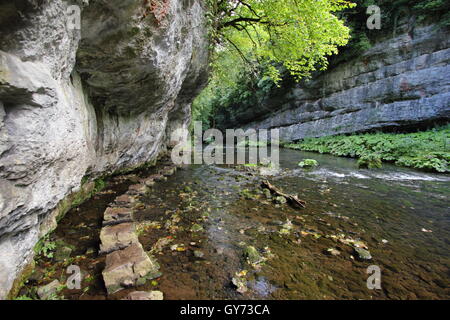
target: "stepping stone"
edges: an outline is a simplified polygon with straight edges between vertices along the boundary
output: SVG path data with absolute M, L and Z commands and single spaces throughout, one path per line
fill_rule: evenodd
M 176 170 L 176 167 L 166 167 L 160 171 L 160 175 L 161 174 L 165 176 L 170 176 L 174 174 L 175 174 Z
M 160 291 L 152 291 L 148 292 L 142 291 L 134 291 L 136 292 L 132 292 L 123 300 L 163 300 L 164 298 L 164 296 L 162 292 Z
M 71 247 L 67 246 L 58 246 L 54 254 L 54 260 L 57 262 L 61 262 L 66 260 L 69 259 L 71 254 L 73 250 Z
M 141 243 L 135 243 L 123 250 L 115 251 L 107 255 L 106 260 L 106 266 L 102 274 L 108 294 L 113 294 L 125 288 L 142 285 L 147 281 L 153 279 L 160 277 L 159 266 L 157 262 L 149 257 L 142 247 Z
M 155 181 L 151 178 L 145 178 L 147 179 L 142 179 L 141 182 L 143 184 L 147 186 L 147 187 L 151 187 L 155 185 Z
M 104 219 L 103 224 L 104 226 L 113 225 L 124 223 L 131 222 L 133 221 L 132 212 L 132 210 L 128 208 L 114 207 L 109 207 L 105 210 L 104 215 Z
M 145 194 L 149 191 L 147 186 L 143 184 L 134 184 L 136 185 L 131 185 L 128 190 L 128 191 L 130 194 L 134 194 L 138 195 L 141 194 Z
M 124 206 L 129 207 L 137 201 L 136 197 L 126 194 L 120 196 L 115 199 L 115 203 L 120 206 Z
M 100 235 L 101 244 L 100 245 L 100 254 L 109 253 L 117 250 L 121 250 L 126 248 L 131 245 L 139 242 L 134 223 L 125 223 L 112 226 L 107 226 L 102 229 Z
M 167 177 L 164 177 L 166 176 L 159 174 L 155 174 L 157 175 L 152 175 L 151 178 L 152 179 L 157 182 L 166 181 L 167 181 Z
M 37 289 L 37 293 L 40 299 L 43 300 L 47 300 L 51 298 L 60 291 L 61 287 L 61 283 L 57 280 L 55 280 L 50 283 L 46 285 L 42 286 Z

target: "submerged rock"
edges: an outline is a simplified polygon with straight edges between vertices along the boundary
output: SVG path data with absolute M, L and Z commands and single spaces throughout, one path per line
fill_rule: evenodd
M 197 224 L 195 224 L 191 227 L 190 231 L 195 233 L 196 232 L 200 232 L 204 230 L 204 229 L 201 225 Z
M 57 262 L 61 262 L 70 258 L 71 254 L 73 250 L 71 247 L 67 246 L 58 246 L 54 254 L 54 260 Z
M 123 300 L 164 300 L 164 296 L 162 292 L 160 291 L 152 291 L 148 292 L 142 291 L 134 291 L 136 292 L 132 292 Z
M 357 254 L 359 259 L 364 260 L 371 260 L 372 258 L 371 254 L 368 250 L 361 248 L 357 247 L 353 249 Z
M 287 220 L 286 223 L 283 224 L 281 230 L 279 232 L 280 234 L 285 235 L 290 234 L 291 230 L 292 230 L 293 226 L 292 222 L 289 220 Z
M 282 205 L 287 203 L 287 199 L 285 197 L 281 196 L 278 196 L 274 198 L 274 202 L 278 204 L 281 204 Z
M 334 256 L 338 256 L 340 255 L 340 251 L 336 249 L 332 248 L 330 248 L 325 251 L 330 255 Z
M 248 290 L 247 284 L 247 280 L 243 277 L 236 276 L 232 278 L 232 284 L 236 287 L 236 291 L 239 293 L 243 294 L 247 292 Z
M 266 198 L 268 199 L 272 199 L 272 194 L 270 190 L 265 188 L 264 190 L 263 188 L 263 192 Z
M 159 239 L 158 240 L 153 246 L 151 250 L 152 253 L 157 253 L 162 252 L 164 248 L 170 244 L 172 241 L 173 243 L 173 239 L 168 237 L 164 237 Z
M 197 258 L 203 258 L 205 254 L 201 251 L 197 250 L 194 251 L 194 256 Z
M 48 300 L 55 297 L 55 295 L 59 292 L 61 288 L 61 283 L 57 280 L 55 280 L 50 283 L 46 285 L 42 286 L 37 289 L 37 294 L 41 300 Z
M 264 257 L 260 254 L 256 248 L 252 246 L 247 246 L 244 250 L 244 256 L 249 264 L 254 265 L 261 263 L 263 260 L 264 262 Z

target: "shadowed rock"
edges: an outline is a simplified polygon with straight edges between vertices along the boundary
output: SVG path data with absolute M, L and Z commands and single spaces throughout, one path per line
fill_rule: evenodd
M 71 193 L 78 190 L 90 193 L 81 183 L 86 175 L 99 176 L 107 172 L 116 172 L 153 162 L 171 142 L 170 137 L 173 130 L 187 128 L 191 115 L 191 102 L 206 83 L 208 71 L 208 41 L 204 1 L 169 1 L 163 27 L 157 24 L 152 14 L 147 15 L 143 1 L 110 0 L 106 1 L 19 0 L 15 1 L 0 1 L 0 290 L 0 300 L 7 296 L 19 274 L 32 263 L 35 243 L 56 225 L 56 220 L 71 207 Z M 81 29 L 73 28 L 68 22 L 68 6 L 78 4 L 81 10 Z

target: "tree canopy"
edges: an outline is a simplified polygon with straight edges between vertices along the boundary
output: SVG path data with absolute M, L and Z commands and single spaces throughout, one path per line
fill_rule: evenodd
M 279 80 L 279 73 L 276 66 L 281 64 L 294 76 L 298 79 L 309 76 L 313 70 L 327 68 L 327 56 L 337 53 L 337 48 L 346 44 L 349 39 L 349 30 L 335 14 L 339 11 L 354 6 L 350 1 L 341 0 L 209 0 L 210 12 L 210 20 L 217 53 L 216 59 L 223 59 L 223 55 L 233 55 L 243 60 L 247 68 L 253 68 L 257 65 L 266 65 L 266 72 L 275 82 Z

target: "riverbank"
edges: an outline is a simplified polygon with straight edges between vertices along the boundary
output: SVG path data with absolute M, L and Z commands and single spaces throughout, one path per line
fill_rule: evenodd
M 296 150 L 316 152 L 323 154 L 330 154 L 335 156 L 344 157 L 357 158 L 359 166 L 372 168 L 381 167 L 383 162 L 389 163 L 393 163 L 398 166 L 408 167 L 422 170 L 442 173 L 446 173 L 450 172 L 450 125 L 422 132 L 401 134 L 391 133 L 373 133 L 345 136 L 332 136 L 317 138 L 308 138 L 300 142 L 284 144 L 283 147 Z

